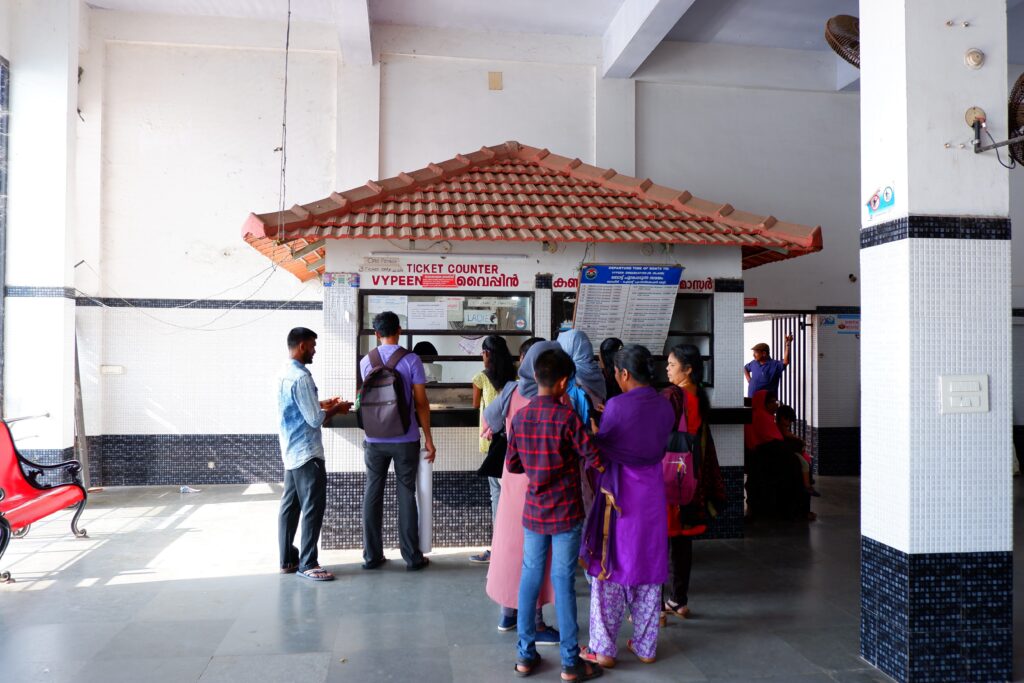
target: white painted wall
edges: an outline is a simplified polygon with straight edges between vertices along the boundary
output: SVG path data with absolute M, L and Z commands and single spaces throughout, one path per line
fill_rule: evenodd
M 74 257 L 88 262 L 76 270 L 76 286 L 87 294 L 109 297 L 194 299 L 198 298 L 320 301 L 322 289 L 317 281 L 303 285 L 287 272 L 267 270 L 269 263 L 240 239 L 240 227 L 249 211 L 271 211 L 278 203 L 283 81 L 283 25 L 267 22 L 179 18 L 89 11 L 82 57 L 84 72 L 79 102 L 84 120 L 78 123 L 78 215 L 81 222 Z M 78 308 L 78 317 L 87 433 L 92 434 L 265 433 L 277 430 L 270 381 L 286 357 L 284 341 L 288 329 L 298 325 L 322 329 L 320 311 L 129 308 Z M 333 32 L 298 23 L 293 29 L 289 76 L 288 205 L 335 189 L 339 73 Z M 99 365 L 122 365 L 124 375 L 101 375 Z M 322 382 L 321 368 L 313 364 L 314 376 Z
M 840 334 L 835 326 L 822 326 L 823 314 L 814 317 L 815 350 L 816 354 L 814 371 L 816 386 L 816 407 L 813 425 L 820 428 L 847 427 L 856 427 L 860 425 L 860 363 L 861 359 L 859 334 Z
M 450 158 L 457 154 L 512 140 L 538 147 L 549 147 L 555 152 L 593 163 L 595 156 L 595 69 L 590 66 L 456 59 L 442 57 L 385 55 L 381 70 L 381 170 L 386 177 L 425 166 L 430 162 Z M 502 72 L 503 91 L 488 90 L 488 72 Z
M 10 59 L 10 35 L 11 13 L 10 0 L 0 0 L 0 56 Z
M 858 289 L 847 277 L 858 272 L 859 189 L 858 97 L 854 94 L 642 82 L 637 85 L 637 174 L 690 192 L 699 197 L 730 203 L 745 210 L 774 215 L 784 220 L 822 226 L 825 248 L 821 253 L 745 271 L 745 296 L 758 298 L 760 309 L 806 309 L 821 305 L 858 305 Z
M 266 259 L 240 239 L 240 226 L 249 211 L 267 211 L 278 205 L 282 99 L 283 56 L 276 50 L 107 42 L 104 92 L 102 220 L 103 295 L 129 291 L 132 297 L 203 297 L 235 284 L 268 267 Z M 289 80 L 287 206 L 309 196 L 325 196 L 334 190 L 337 62 L 333 53 L 299 52 L 291 55 Z M 291 298 L 297 289 L 293 276 L 281 272 L 256 297 L 263 299 Z M 232 295 L 241 297 L 255 290 L 263 277 Z M 313 288 L 301 298 L 317 298 Z

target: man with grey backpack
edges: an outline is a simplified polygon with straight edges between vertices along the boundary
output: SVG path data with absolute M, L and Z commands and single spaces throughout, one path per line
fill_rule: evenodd
M 387 561 L 383 553 L 383 498 L 388 469 L 393 461 L 397 481 L 398 523 L 400 549 L 408 571 L 417 571 L 430 564 L 419 549 L 418 514 L 416 500 L 416 482 L 420 456 L 420 428 L 423 432 L 427 462 L 433 462 L 436 452 L 430 429 L 430 410 L 425 388 L 426 379 L 423 364 L 417 355 L 399 345 L 401 330 L 399 318 L 395 313 L 387 311 L 374 316 L 373 323 L 378 346 L 359 361 L 362 384 L 357 402 L 359 423 L 365 434 L 364 455 L 367 476 L 363 503 L 364 559 L 362 567 L 366 570 L 378 569 Z

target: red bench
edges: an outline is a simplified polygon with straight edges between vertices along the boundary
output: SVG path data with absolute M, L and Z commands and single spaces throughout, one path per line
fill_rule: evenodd
M 1 559 L 12 537 L 24 536 L 31 524 L 58 511 L 77 505 L 77 509 L 71 522 L 71 530 L 76 537 L 86 537 L 86 530 L 78 528 L 77 524 L 87 501 L 87 494 L 81 479 L 81 463 L 75 459 L 52 465 L 43 465 L 27 460 L 16 449 L 8 425 L 0 419 L 0 557 Z M 62 470 L 72 477 L 72 483 L 50 485 L 39 483 L 38 479 L 44 472 Z M 0 583 L 13 583 L 10 572 L 0 572 Z

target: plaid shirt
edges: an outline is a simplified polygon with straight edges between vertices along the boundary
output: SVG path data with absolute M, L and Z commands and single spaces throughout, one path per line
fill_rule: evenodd
M 523 515 L 523 526 L 538 534 L 553 535 L 570 530 L 584 519 L 584 507 L 582 502 L 580 459 L 584 459 L 597 468 L 599 464 L 597 451 L 587 434 L 583 424 L 572 408 L 549 396 L 537 396 L 517 412 L 512 421 L 508 436 L 507 465 L 510 472 L 526 474 L 529 480 Z

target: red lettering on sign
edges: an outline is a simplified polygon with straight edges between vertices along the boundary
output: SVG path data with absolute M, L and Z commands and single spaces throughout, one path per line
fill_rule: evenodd
M 687 279 L 681 280 L 679 286 L 680 290 L 709 291 L 714 291 L 714 282 L 712 278 L 709 277 L 705 279 Z
M 758 298 L 746 297 L 744 299 L 744 307 L 747 308 L 758 307 Z

